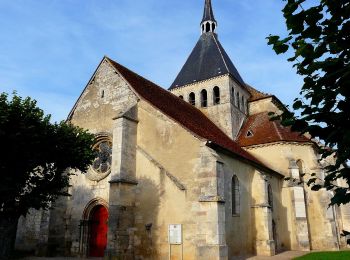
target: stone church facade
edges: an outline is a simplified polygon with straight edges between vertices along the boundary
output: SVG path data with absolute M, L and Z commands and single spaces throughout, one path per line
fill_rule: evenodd
M 68 121 L 88 130 L 96 135 L 96 158 L 87 173 L 72 176 L 69 191 L 72 196 L 59 199 L 50 211 L 33 211 L 19 222 L 16 245 L 17 250 L 34 250 L 39 255 L 57 255 L 89 257 L 104 256 L 110 259 L 233 259 L 238 256 L 259 255 L 270 256 L 285 250 L 335 250 L 346 247 L 345 239 L 340 236 L 340 231 L 349 226 L 350 210 L 346 207 L 328 207 L 332 194 L 325 190 L 315 192 L 299 181 L 284 181 L 285 176 L 306 181 L 309 173 L 316 173 L 318 177 L 323 178 L 325 161 L 321 161 L 317 151 L 317 143 L 284 127 L 277 121 L 269 121 L 268 112 L 280 113 L 286 108 L 276 96 L 263 93 L 246 84 L 221 45 L 216 34 L 217 25 L 210 0 L 206 0 L 201 28 L 202 34 L 191 54 L 169 90 L 165 90 L 107 57 L 103 58 L 69 115 Z

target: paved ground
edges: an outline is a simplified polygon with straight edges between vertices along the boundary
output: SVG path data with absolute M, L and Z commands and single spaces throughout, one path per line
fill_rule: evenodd
M 238 258 L 236 259 L 243 260 L 289 260 L 294 258 L 300 256 L 307 254 L 309 252 L 293 251 L 287 251 L 280 254 L 276 255 L 272 257 L 267 257 L 255 256 L 246 258 Z M 22 258 L 22 260 L 76 260 L 81 258 L 58 257 L 54 258 L 49 258 L 31 257 L 25 257 L 27 258 Z M 102 258 L 88 258 L 91 260 L 102 260 Z M 85 260 L 87 258 L 83 259 Z

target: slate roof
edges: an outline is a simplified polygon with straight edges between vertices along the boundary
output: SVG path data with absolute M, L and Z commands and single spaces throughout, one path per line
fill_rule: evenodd
M 182 69 L 169 89 L 169 90 L 186 85 L 192 83 L 212 78 L 218 76 L 226 74 L 230 74 L 238 83 L 245 87 L 245 84 L 239 73 L 227 54 L 218 40 L 216 34 L 211 32 L 207 33 L 203 33 L 200 38 L 186 62 Z
M 250 116 L 242 128 L 238 136 L 237 141 L 241 147 L 245 147 L 255 145 L 264 144 L 282 141 L 291 142 L 313 142 L 303 135 L 301 135 L 297 132 L 292 132 L 290 127 L 283 127 L 279 121 L 270 121 L 268 114 L 268 112 L 263 112 L 256 114 Z M 251 136 L 247 136 L 248 131 L 250 130 Z
M 206 0 L 205 3 L 204 12 L 203 16 L 202 23 L 206 21 L 213 21 L 217 22 L 216 21 L 214 17 L 211 1 L 212 0 Z
M 160 87 L 148 80 L 140 76 L 114 61 L 106 57 L 108 60 L 125 79 L 137 93 L 139 95 L 155 107 L 183 126 L 194 134 L 215 144 L 229 151 L 239 157 L 261 166 L 267 169 L 270 169 L 248 152 L 243 149 L 234 141 L 230 138 L 199 110 L 193 106 L 174 95 L 168 91 Z

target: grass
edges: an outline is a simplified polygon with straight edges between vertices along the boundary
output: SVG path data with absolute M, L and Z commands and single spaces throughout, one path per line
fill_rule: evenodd
M 294 258 L 294 260 L 349 260 L 350 258 L 350 251 L 338 251 L 336 252 L 316 252 L 305 255 L 300 257 Z

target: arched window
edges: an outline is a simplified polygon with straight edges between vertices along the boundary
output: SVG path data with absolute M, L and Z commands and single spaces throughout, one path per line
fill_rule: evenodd
M 203 89 L 200 94 L 201 96 L 201 107 L 207 107 L 207 91 L 204 89 Z
M 210 32 L 210 24 L 208 21 L 206 24 L 206 32 Z
M 298 167 L 299 171 L 299 177 L 301 182 L 305 181 L 304 180 L 304 173 L 303 164 L 301 160 L 298 160 L 296 163 Z
M 233 86 L 231 89 L 231 100 L 232 104 L 235 104 L 235 91 Z
M 241 106 L 241 110 L 244 112 L 245 107 L 245 103 L 244 96 L 242 96 Z
M 191 105 L 195 105 L 195 95 L 192 91 L 189 95 L 189 102 Z
M 183 100 L 185 98 L 181 95 L 178 97 Z
M 219 87 L 215 86 L 213 90 L 213 101 L 214 105 L 220 104 L 220 91 Z
M 236 104 L 237 108 L 240 108 L 240 101 L 239 92 L 236 92 L 236 101 L 237 103 Z
M 238 215 L 240 212 L 240 195 L 239 182 L 237 177 L 233 175 L 231 187 L 232 199 L 232 215 Z
M 215 25 L 215 23 L 213 23 L 212 26 L 212 31 L 214 32 L 216 28 Z
M 270 207 L 272 211 L 273 209 L 273 196 L 272 189 L 270 184 L 269 183 L 267 187 L 268 197 L 268 204 Z

